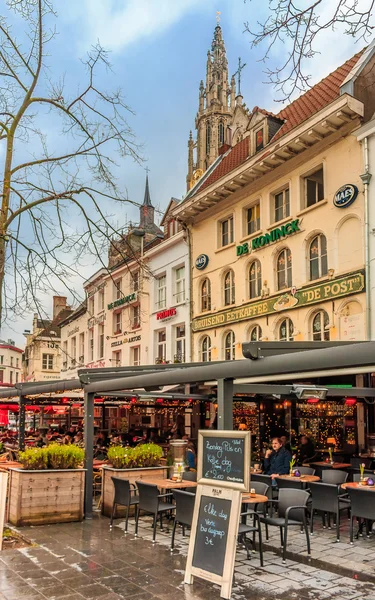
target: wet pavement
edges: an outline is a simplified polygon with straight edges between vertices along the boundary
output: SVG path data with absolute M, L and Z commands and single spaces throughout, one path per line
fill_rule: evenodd
M 189 537 L 183 537 L 180 530 L 176 535 L 176 549 L 170 553 L 170 531 L 157 532 L 157 544 L 151 544 L 151 522 L 149 518 L 140 519 L 139 537 L 135 539 L 133 520 L 129 527 L 130 534 L 124 535 L 124 523 L 118 519 L 113 530 L 109 531 L 109 519 L 97 515 L 94 519 L 78 523 L 22 528 L 22 533 L 34 542 L 35 546 L 18 550 L 0 552 L 0 600 L 55 600 L 116 600 L 133 598 L 137 600 L 219 600 L 220 592 L 218 587 L 196 578 L 192 586 L 184 585 L 183 578 Z M 304 600 L 347 599 L 375 600 L 375 584 L 365 572 L 358 573 L 365 581 L 342 575 L 351 573 L 349 560 L 349 568 L 341 570 L 339 565 L 324 563 L 322 553 L 329 554 L 333 531 L 325 530 L 314 535 L 313 546 L 322 546 L 324 550 L 313 550 L 317 555 L 309 564 L 304 556 L 303 537 L 298 532 L 290 538 L 291 556 L 298 556 L 308 564 L 290 560 L 283 566 L 281 558 L 276 552 L 280 548 L 267 546 L 264 556 L 265 561 L 264 568 L 260 567 L 258 553 L 253 553 L 251 560 L 247 560 L 245 551 L 239 547 L 236 556 L 235 576 L 232 595 L 233 600 L 265 600 L 298 599 Z M 358 550 L 364 551 L 362 557 L 375 554 L 375 538 L 367 539 L 363 548 L 361 539 L 354 548 L 350 546 L 352 556 L 359 556 Z M 336 551 L 343 551 L 339 544 L 335 544 Z M 275 539 L 272 533 L 270 544 Z M 325 538 L 329 542 L 321 543 Z

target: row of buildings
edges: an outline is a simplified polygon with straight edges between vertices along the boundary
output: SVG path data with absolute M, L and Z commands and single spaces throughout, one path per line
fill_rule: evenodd
M 147 180 L 139 224 L 130 227 L 110 243 L 107 266 L 94 273 L 84 284 L 85 300 L 75 311 L 66 306 L 66 299 L 55 297 L 53 320 L 47 323 L 34 319 L 33 330 L 27 337 L 24 365 L 25 380 L 64 379 L 76 377 L 77 369 L 176 362 L 242 359 L 241 343 L 250 340 L 356 340 L 375 339 L 374 303 L 375 261 L 375 183 L 370 180 L 375 159 L 375 113 L 374 43 L 354 56 L 300 97 L 276 114 L 257 107 L 250 111 L 236 92 L 235 78 L 230 78 L 221 27 L 217 24 L 207 60 L 206 82 L 200 84 L 195 140 L 190 132 L 188 143 L 187 193 L 182 200 L 172 198 L 158 227 Z

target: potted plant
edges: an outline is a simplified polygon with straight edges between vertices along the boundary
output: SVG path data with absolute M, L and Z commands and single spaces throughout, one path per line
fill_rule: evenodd
M 110 518 L 111 514 L 114 495 L 114 486 L 111 478 L 116 477 L 129 480 L 133 484 L 138 480 L 157 477 L 164 478 L 168 476 L 169 468 L 165 465 L 161 465 L 161 461 L 163 454 L 162 448 L 156 444 L 150 443 L 148 444 L 141 444 L 133 448 L 129 447 L 115 446 L 110 447 L 108 451 L 108 458 L 110 465 L 106 465 L 102 467 L 102 513 Z M 125 509 L 118 506 L 116 510 L 118 517 L 126 514 Z
M 85 470 L 81 467 L 84 457 L 84 450 L 74 445 L 65 445 L 51 444 L 45 448 L 31 448 L 19 453 L 19 461 L 23 464 L 23 468 L 10 469 L 8 516 L 9 522 L 15 525 L 29 525 L 48 524 L 62 522 L 81 521 L 83 516 L 85 477 Z

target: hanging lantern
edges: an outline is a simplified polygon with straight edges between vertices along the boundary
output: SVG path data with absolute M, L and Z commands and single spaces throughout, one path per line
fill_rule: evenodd
M 345 405 L 348 406 L 355 406 L 357 402 L 356 398 L 352 397 L 347 397 L 349 398 L 345 398 Z
M 311 397 L 312 398 L 308 398 L 307 401 L 308 404 L 315 404 L 319 403 L 319 398 L 315 398 Z

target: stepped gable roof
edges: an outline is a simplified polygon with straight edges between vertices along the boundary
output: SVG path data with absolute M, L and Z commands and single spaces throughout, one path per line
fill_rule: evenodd
M 257 111 L 271 117 L 276 118 L 284 122 L 271 141 L 275 141 L 296 127 L 339 97 L 340 93 L 340 87 L 346 78 L 358 61 L 365 50 L 362 50 L 298 98 L 275 115 L 267 111 L 256 106 L 253 110 L 253 113 Z M 196 193 L 200 192 L 242 164 L 249 156 L 249 151 L 250 137 L 246 137 L 232 148 L 206 180 Z M 264 158 L 264 153 L 259 153 L 259 159 Z

